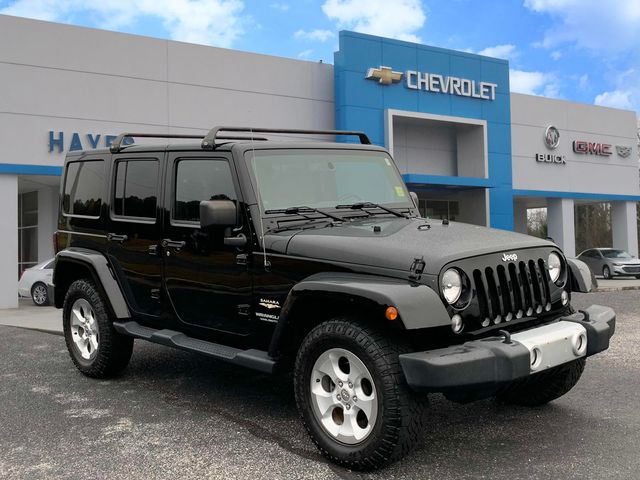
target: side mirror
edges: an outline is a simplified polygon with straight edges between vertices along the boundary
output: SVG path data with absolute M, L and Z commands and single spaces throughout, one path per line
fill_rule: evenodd
M 237 222 L 237 214 L 238 212 L 236 203 L 230 200 L 209 200 L 209 201 L 200 201 L 200 224 L 202 228 L 215 227 L 229 227 L 236 226 Z
M 414 192 L 409 192 L 409 194 L 412 200 L 415 207 L 415 208 L 419 208 L 419 202 L 418 195 Z

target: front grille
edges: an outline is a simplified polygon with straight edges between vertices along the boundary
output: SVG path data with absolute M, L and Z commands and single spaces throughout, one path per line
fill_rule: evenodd
M 533 260 L 506 263 L 493 268 L 475 269 L 472 274 L 482 321 L 497 323 L 515 318 L 537 314 L 550 309 L 551 297 L 549 284 L 550 280 L 544 260 L 541 258 Z
M 623 269 L 624 272 L 629 273 L 640 273 L 640 266 L 624 266 Z

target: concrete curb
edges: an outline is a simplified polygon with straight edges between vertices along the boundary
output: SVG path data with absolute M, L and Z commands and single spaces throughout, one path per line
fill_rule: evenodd
M 622 291 L 635 290 L 640 290 L 640 286 L 624 286 L 620 287 L 599 287 L 593 290 L 593 292 L 601 293 L 608 292 Z

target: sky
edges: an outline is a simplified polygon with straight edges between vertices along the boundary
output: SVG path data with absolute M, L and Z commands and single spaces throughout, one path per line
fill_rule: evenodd
M 0 0 L 0 13 L 85 26 L 312 61 L 332 63 L 339 30 L 350 30 L 507 59 L 510 63 L 511 91 L 634 110 L 640 115 L 640 0 L 296 0 Z

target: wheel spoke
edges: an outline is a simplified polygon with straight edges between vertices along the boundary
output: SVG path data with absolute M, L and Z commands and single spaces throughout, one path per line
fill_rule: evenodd
M 338 355 L 330 351 L 325 360 L 319 365 L 315 369 L 329 376 L 333 380 L 338 379 L 343 381 L 347 381 L 348 375 L 341 371 L 338 363 L 339 359 Z
M 364 398 L 358 397 L 357 405 L 357 409 L 362 410 L 368 419 L 371 418 L 373 412 L 375 399 L 372 395 L 368 398 Z
M 357 418 L 358 409 L 356 408 L 351 410 L 348 416 L 348 422 L 349 422 L 352 434 L 355 438 L 355 439 L 359 441 L 366 437 L 371 430 L 370 424 L 368 422 L 366 427 L 362 428 L 358 423 Z M 347 422 L 347 418 L 345 418 L 345 423 Z
M 84 317 L 83 317 L 79 307 L 72 308 L 72 310 L 71 321 L 72 325 L 80 326 L 84 326 L 85 322 L 85 321 Z

